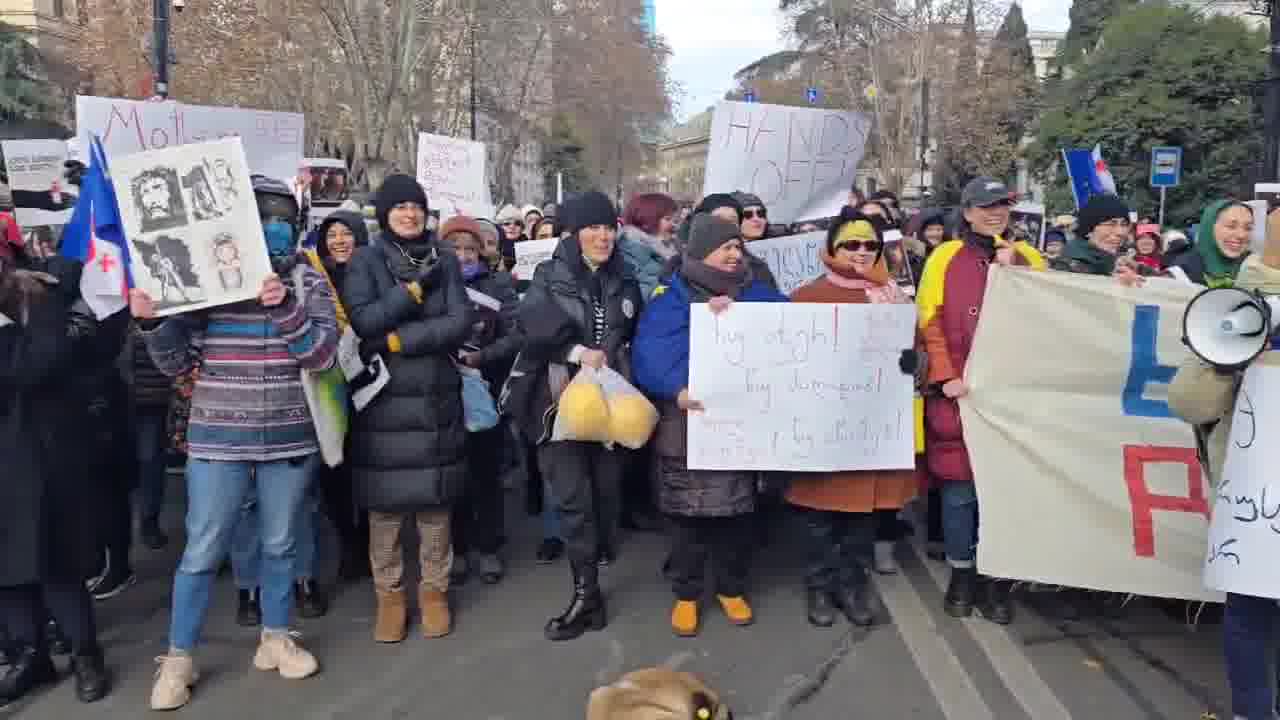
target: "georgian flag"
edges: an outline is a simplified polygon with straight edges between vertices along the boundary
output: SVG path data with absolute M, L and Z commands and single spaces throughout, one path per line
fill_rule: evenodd
M 128 306 L 127 296 L 131 281 L 128 268 L 128 253 L 116 196 L 109 177 L 105 155 L 98 138 L 93 136 L 91 150 L 91 162 L 83 177 L 80 195 L 71 219 L 64 230 L 61 254 L 84 262 L 80 285 L 81 296 L 100 321 Z
M 1091 155 L 1094 167 L 1094 179 L 1097 186 L 1096 191 L 1102 194 L 1117 194 L 1117 187 L 1113 176 L 1109 170 L 1108 166 L 1102 156 L 1100 144 L 1096 144 L 1092 150 Z

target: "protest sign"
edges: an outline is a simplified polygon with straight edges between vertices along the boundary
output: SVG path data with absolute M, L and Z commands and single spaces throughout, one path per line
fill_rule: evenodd
M 794 290 L 810 282 L 824 273 L 825 268 L 819 256 L 825 246 L 826 232 L 817 231 L 797 235 L 793 235 L 749 242 L 746 247 L 750 253 L 765 261 L 777 282 L 779 291 L 788 295 Z
M 768 209 L 771 222 L 785 223 L 837 215 L 846 201 L 864 152 L 871 121 L 865 116 L 855 112 L 764 104 L 723 101 L 717 105 L 713 116 L 703 193 L 745 191 L 758 195 Z
M 442 221 L 457 215 L 465 215 L 478 218 L 493 218 L 494 210 L 486 177 L 486 149 L 483 143 L 427 133 L 418 133 L 417 178 L 424 189 L 433 208 L 440 210 Z
M 303 158 L 304 116 L 300 114 L 239 108 L 190 105 L 171 101 L 157 102 L 86 96 L 78 96 L 76 100 L 77 134 L 86 148 L 91 134 L 98 134 L 114 169 L 115 159 L 134 153 L 229 137 L 238 137 L 242 140 L 251 173 L 262 174 L 288 183 L 295 176 Z
M 1222 478 L 1212 497 L 1213 508 L 1204 573 L 1206 585 L 1217 590 L 1261 597 L 1280 598 L 1280 578 L 1275 571 L 1275 561 L 1280 549 L 1280 482 L 1276 482 L 1277 451 L 1273 440 L 1280 431 L 1280 368 L 1264 357 L 1263 364 L 1254 363 L 1246 372 L 1237 397 Z
M 68 153 L 65 141 L 53 139 L 13 140 L 0 142 L 0 150 L 3 154 L 17 221 L 24 228 L 65 224 L 69 221 L 76 198 L 74 186 L 64 187 L 62 172 Z
M 913 379 L 899 370 L 900 353 L 914 344 L 915 309 L 913 305 L 736 303 L 719 315 L 713 315 L 704 302 L 691 307 L 689 393 L 706 408 L 688 417 L 688 465 L 691 469 L 724 470 L 829 471 L 877 469 L 909 469 L 914 467 Z
M 147 292 L 155 302 L 158 317 L 255 298 L 271 268 L 241 140 L 230 138 L 138 153 L 111 159 L 112 180 L 120 205 L 120 214 L 129 244 L 131 269 L 135 284 Z
M 1020 202 L 1013 207 L 1011 213 L 1010 226 L 1020 234 L 1020 238 L 1038 249 L 1043 250 L 1044 244 L 1045 222 L 1045 207 L 1042 203 Z
M 964 377 L 972 390 L 960 405 L 965 439 L 974 473 L 982 516 L 977 564 L 983 574 L 1094 589 L 1165 597 L 1213 599 L 1201 580 L 1208 519 L 1207 488 L 1191 428 L 1170 413 L 1167 401 L 1168 384 L 1189 352 L 1181 343 L 1182 312 L 1196 289 L 1169 279 L 1149 279 L 1143 288 L 1126 289 L 1110 278 L 993 267 Z
M 516 256 L 516 264 L 512 271 L 512 275 L 518 280 L 531 280 L 537 266 L 543 262 L 550 259 L 559 243 L 558 239 L 520 241 L 515 244 Z

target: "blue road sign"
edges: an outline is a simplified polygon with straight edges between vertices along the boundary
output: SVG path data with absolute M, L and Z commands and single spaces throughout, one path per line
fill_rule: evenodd
M 1150 173 L 1150 186 L 1156 188 L 1177 187 L 1180 183 L 1183 149 L 1177 146 L 1152 147 Z
M 749 90 L 744 93 L 744 101 L 748 103 L 752 103 L 756 102 L 756 95 L 754 91 Z
M 806 91 L 806 97 L 809 104 L 816 104 L 819 100 L 820 94 L 818 88 L 814 87 L 809 87 Z

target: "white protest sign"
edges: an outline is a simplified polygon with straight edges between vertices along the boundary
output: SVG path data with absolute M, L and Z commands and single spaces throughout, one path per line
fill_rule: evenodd
M 74 185 L 65 191 L 62 178 L 63 164 L 67 159 L 68 151 L 65 141 L 53 139 L 13 140 L 0 142 L 13 199 L 17 222 L 24 228 L 39 226 L 67 224 L 76 198 Z
M 433 208 L 440 210 L 442 220 L 458 215 L 465 215 L 477 218 L 490 218 L 494 216 L 494 208 L 491 201 L 486 176 L 486 149 L 483 143 L 427 133 L 418 133 L 417 178 L 424 189 Z
M 239 108 L 190 105 L 171 101 L 157 102 L 86 96 L 78 96 L 76 100 L 77 132 L 83 146 L 88 148 L 91 134 L 99 135 L 113 169 L 116 158 L 134 153 L 229 137 L 238 137 L 242 140 L 251 173 L 262 174 L 288 183 L 294 178 L 303 159 L 304 116 L 300 114 Z
M 903 374 L 898 366 L 901 352 L 914 344 L 916 314 L 914 305 L 737 303 L 719 315 L 713 315 L 705 303 L 691 306 L 689 392 L 706 410 L 688 415 L 688 466 L 692 469 L 717 470 L 834 471 L 880 469 L 909 469 L 914 468 L 913 377 Z
M 855 112 L 764 104 L 723 101 L 714 110 L 703 193 L 746 191 L 759 196 L 769 210 L 770 222 L 784 223 L 837 215 L 846 201 L 864 152 L 871 121 L 865 116 Z
M 820 253 L 825 246 L 826 233 L 822 231 L 767 239 L 749 242 L 745 247 L 753 255 L 765 261 L 777 282 L 778 288 L 781 293 L 788 295 L 794 290 L 810 282 L 824 273 L 825 268 L 820 258 Z
M 1260 597 L 1280 598 L 1280 573 L 1276 572 L 1276 559 L 1280 554 L 1280 476 L 1275 471 L 1280 458 L 1274 440 L 1280 432 L 1280 367 L 1255 364 L 1246 373 L 1237 396 L 1226 458 L 1220 483 L 1213 495 L 1204 577 L 1206 586 L 1219 590 Z
M 271 268 L 241 140 L 230 138 L 132 154 L 110 160 L 112 178 L 129 247 L 130 266 L 135 283 L 155 300 L 157 317 L 256 298 Z
M 516 258 L 516 264 L 512 271 L 512 275 L 518 280 L 531 280 L 537 266 L 551 258 L 560 241 L 556 239 L 548 239 L 546 240 L 521 241 L 515 242 Z

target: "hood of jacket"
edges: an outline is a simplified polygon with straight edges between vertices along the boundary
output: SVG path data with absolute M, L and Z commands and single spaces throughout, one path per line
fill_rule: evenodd
M 619 234 L 620 239 L 625 238 L 642 244 L 651 250 L 654 255 L 664 262 L 677 254 L 676 241 L 674 237 L 668 242 L 637 227 L 628 225 L 623 228 Z
M 337 210 L 326 217 L 317 228 L 317 237 L 316 250 L 319 257 L 328 260 L 330 256 L 325 238 L 330 227 L 335 223 L 340 222 L 348 227 L 353 234 L 355 250 L 369 245 L 369 235 L 367 226 L 362 215 L 348 210 Z
M 1222 253 L 1214 234 L 1214 227 L 1218 217 L 1224 209 L 1237 203 L 1230 200 L 1221 200 L 1207 206 L 1202 214 L 1196 237 L 1195 250 L 1203 260 L 1205 284 L 1209 287 L 1231 286 L 1245 259 L 1249 256 L 1248 250 L 1240 258 L 1232 259 Z

